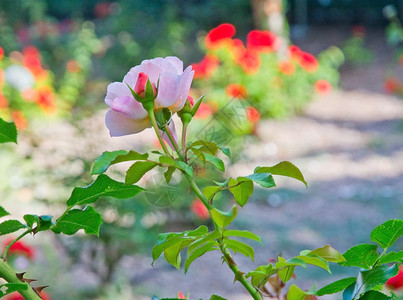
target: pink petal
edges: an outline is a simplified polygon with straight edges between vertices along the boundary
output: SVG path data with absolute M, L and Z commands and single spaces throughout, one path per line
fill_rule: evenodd
M 113 99 L 112 103 L 110 105 L 111 109 L 126 116 L 127 118 L 136 119 L 144 119 L 148 114 L 141 104 L 134 99 L 133 96 L 124 96 L 126 97 L 121 97 Z
M 181 77 L 180 75 L 176 75 L 172 73 L 165 72 L 160 75 L 160 78 L 157 98 L 155 99 L 156 108 L 169 107 L 175 103 L 179 99 L 178 87 Z
M 128 118 L 124 115 L 118 112 L 109 109 L 105 116 L 105 121 L 106 125 L 109 130 L 112 137 L 127 135 L 140 132 L 146 128 L 151 126 L 148 118 L 137 120 Z
M 193 80 L 194 72 L 191 67 L 192 66 L 188 66 L 185 70 L 183 74 L 177 87 L 178 96 L 177 101 L 173 104 L 172 104 L 170 108 L 172 112 L 176 112 L 182 109 L 186 102 L 186 100 L 189 94 L 192 81 Z
M 110 106 L 114 99 L 118 97 L 131 96 L 131 93 L 125 83 L 118 82 L 114 82 L 114 83 L 109 84 L 107 88 L 107 93 L 105 98 L 105 102 Z

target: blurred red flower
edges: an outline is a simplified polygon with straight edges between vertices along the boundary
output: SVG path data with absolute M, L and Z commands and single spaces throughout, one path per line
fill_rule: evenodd
M 229 97 L 234 98 L 246 98 L 248 95 L 247 90 L 244 85 L 238 84 L 229 84 L 226 88 L 226 93 Z
M 251 106 L 250 106 L 246 108 L 246 116 L 249 121 L 254 124 L 256 124 L 260 119 L 260 114 L 257 109 Z
M 322 94 L 322 95 L 330 93 L 332 90 L 332 86 L 328 81 L 323 79 L 320 79 L 316 81 L 315 86 L 315 90 L 318 94 Z
M 191 211 L 201 219 L 207 219 L 210 217 L 208 209 L 207 209 L 201 201 L 202 200 L 196 199 L 192 202 L 191 207 Z
M 403 266 L 402 264 L 399 268 L 399 271 L 397 275 L 389 279 L 386 283 L 387 286 L 391 289 L 395 290 L 399 289 L 403 287 Z
M 7 108 L 8 106 L 8 101 L 6 97 L 1 93 L 0 94 L 0 109 Z
M 283 61 L 279 62 L 279 70 L 282 74 L 287 75 L 293 75 L 295 71 L 295 66 L 293 62 L 288 60 Z
M 0 61 L 3 59 L 4 55 L 4 50 L 0 45 Z
M 278 49 L 280 41 L 277 36 L 269 31 L 253 30 L 252 29 L 247 36 L 247 47 L 249 50 L 266 53 L 267 52 L 272 52 Z
M 246 50 L 246 49 L 242 40 L 238 39 L 233 39 L 230 45 L 229 50 L 231 53 L 234 59 L 237 57 L 238 57 L 243 54 Z
M 108 2 L 103 2 L 96 4 L 94 8 L 94 15 L 98 18 L 103 18 L 109 15 L 110 11 L 110 3 Z
M 186 298 L 182 292 L 180 291 L 177 296 L 178 299 L 186 299 Z
M 363 37 L 366 35 L 366 31 L 365 27 L 364 27 L 360 25 L 357 25 L 352 28 L 352 32 L 353 36 L 362 38 Z
M 66 68 L 69 72 L 74 73 L 76 73 L 80 71 L 81 69 L 80 65 L 76 60 L 73 59 L 69 60 L 66 64 Z
M 2 69 L 0 69 L 0 88 L 1 88 L 4 82 L 4 73 Z
M 205 44 L 208 50 L 209 49 L 216 49 L 224 45 L 235 35 L 236 31 L 235 27 L 231 24 L 227 23 L 225 23 L 216 27 L 211 30 L 210 31 L 205 38 Z
M 205 119 L 212 115 L 213 113 L 213 109 L 207 104 L 202 102 L 199 107 L 195 115 L 195 118 L 201 119 Z
M 14 292 L 4 297 L 4 300 L 24 300 L 24 299 L 18 292 Z M 51 300 L 51 297 L 45 292 L 43 291 L 42 290 L 41 295 L 42 300 Z
M 385 92 L 390 93 L 396 92 L 400 85 L 400 82 L 394 77 L 389 77 L 384 81 L 384 85 L 383 87 Z
M 47 113 L 54 113 L 56 110 L 56 106 L 52 89 L 50 87 L 45 85 L 38 88 L 37 93 L 36 102 L 41 109 L 42 109 Z
M 10 248 L 8 252 L 9 255 L 15 254 L 16 255 L 23 255 L 30 259 L 31 259 L 35 256 L 35 252 L 34 248 L 26 244 L 20 240 L 18 241 L 16 241 Z M 9 239 L 4 243 L 4 247 L 8 246 L 14 239 Z
M 13 111 L 11 115 L 11 117 L 16 126 L 18 130 L 23 130 L 27 128 L 28 127 L 28 123 L 24 115 L 21 111 Z
M 316 58 L 311 54 L 303 51 L 295 45 L 291 45 L 289 48 L 290 55 L 292 59 L 296 60 L 301 67 L 306 71 L 311 73 L 316 71 L 318 69 L 319 65 L 319 64 Z
M 198 63 L 191 64 L 192 68 L 195 72 L 194 79 L 200 78 L 209 78 L 217 68 L 219 65 L 219 60 L 215 55 L 211 54 L 207 54 L 203 59 L 203 60 Z
M 31 71 L 34 76 L 38 79 L 40 79 L 46 76 L 47 74 L 46 70 L 43 69 L 41 63 L 41 57 L 40 53 L 36 47 L 32 46 L 27 46 L 22 51 L 24 56 L 23 61 L 23 65 Z
M 260 58 L 256 52 L 248 50 L 247 50 L 242 53 L 242 54 L 235 58 L 235 62 L 241 66 L 245 73 L 250 74 L 252 74 L 258 72 L 261 63 Z

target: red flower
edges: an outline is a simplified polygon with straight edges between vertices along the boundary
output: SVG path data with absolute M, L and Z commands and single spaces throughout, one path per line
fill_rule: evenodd
M 41 107 L 45 112 L 50 113 L 54 113 L 56 110 L 56 106 L 52 89 L 48 86 L 41 86 L 37 91 L 37 95 L 36 100 L 35 100 L 39 107 Z
M 295 66 L 293 62 L 288 60 L 283 61 L 279 62 L 279 70 L 282 74 L 287 75 L 293 75 L 295 71 Z
M 319 80 L 317 80 L 315 84 L 315 90 L 318 94 L 322 94 L 322 95 L 330 93 L 332 90 L 332 86 L 327 80 L 321 79 Z
M 293 45 L 289 47 L 289 49 L 290 55 L 292 59 L 296 60 L 301 67 L 306 71 L 312 73 L 310 72 L 314 72 L 318 69 L 319 65 L 319 64 L 317 60 L 312 54 L 300 50 L 297 46 Z
M 390 93 L 396 92 L 400 85 L 399 81 L 395 78 L 394 77 L 390 77 L 386 79 L 384 83 L 384 87 L 383 87 L 385 92 Z
M 208 78 L 212 75 L 219 65 L 219 61 L 217 57 L 216 56 L 211 54 L 207 54 L 203 59 L 203 60 L 198 63 L 192 64 L 192 68 L 195 72 L 194 79 L 200 78 Z
M 18 292 L 14 292 L 4 297 L 4 300 L 24 300 L 24 299 Z M 46 292 L 42 291 L 41 294 L 41 296 L 42 300 L 51 300 L 51 298 Z
M 186 298 L 182 292 L 180 291 L 177 296 L 178 299 L 186 299 Z
M 230 45 L 229 49 L 234 59 L 242 55 L 246 50 L 246 49 L 242 40 L 238 39 L 233 39 Z
M 216 49 L 220 47 L 224 44 L 225 44 L 235 35 L 236 31 L 235 27 L 232 24 L 224 23 L 215 28 L 212 29 L 207 35 L 205 39 L 205 44 L 208 50 L 209 49 Z
M 248 50 L 246 50 L 239 56 L 235 58 L 235 62 L 241 66 L 245 73 L 250 74 L 256 73 L 259 69 L 261 63 L 260 58 L 256 52 Z
M 278 37 L 269 31 L 252 30 L 248 35 L 247 38 L 247 48 L 253 51 L 261 52 L 265 53 L 270 52 L 272 52 L 278 49 L 280 40 L 279 41 Z
M 0 94 L 0 109 L 5 108 L 9 107 L 8 106 L 8 101 L 6 97 L 1 93 Z
M 47 72 L 42 68 L 40 58 L 41 60 L 41 56 L 37 48 L 33 46 L 29 46 L 23 49 L 23 51 L 24 58 L 23 59 L 23 65 L 31 71 L 36 78 L 41 78 L 45 76 L 46 76 Z
M 402 264 L 399 268 L 399 271 L 397 275 L 389 279 L 386 283 L 387 286 L 391 289 L 395 290 L 399 289 L 403 287 L 403 266 Z
M 28 123 L 24 115 L 21 111 L 13 111 L 11 115 L 11 117 L 15 124 L 18 130 L 23 130 L 27 128 L 28 124 Z
M 207 219 L 210 217 L 208 209 L 207 209 L 201 201 L 202 200 L 196 199 L 195 199 L 191 205 L 191 211 L 195 214 L 201 219 Z
M 229 84 L 226 88 L 226 93 L 229 97 L 234 98 L 246 98 L 248 95 L 247 90 L 243 85 L 239 84 Z
M 260 119 L 260 114 L 257 109 L 251 106 L 249 106 L 248 108 L 247 106 L 246 113 L 247 118 L 251 123 L 256 124 Z
M 205 119 L 212 115 L 213 113 L 213 109 L 207 104 L 202 102 L 199 107 L 195 115 L 195 118 L 201 119 Z
M 8 252 L 9 255 L 15 254 L 16 255 L 23 255 L 30 259 L 34 258 L 35 252 L 34 248 L 26 244 L 20 240 L 18 241 L 16 241 L 10 248 Z M 4 243 L 4 247 L 8 246 L 14 239 L 9 239 Z
M 4 51 L 2 47 L 0 45 L 0 61 L 3 59 L 4 55 Z

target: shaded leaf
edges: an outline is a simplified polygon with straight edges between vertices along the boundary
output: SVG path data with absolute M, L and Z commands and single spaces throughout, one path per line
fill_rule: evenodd
M 0 235 L 3 235 L 17 231 L 21 229 L 22 229 L 27 227 L 17 220 L 9 220 L 2 222 L 0 225 Z
M 94 202 L 103 196 L 110 196 L 119 199 L 125 199 L 134 197 L 144 189 L 135 185 L 126 185 L 120 182 L 118 182 L 103 174 L 100 174 L 95 181 L 88 186 L 83 188 L 79 187 L 75 187 L 70 197 L 67 201 L 67 206 L 72 207 L 75 205 L 84 205 L 89 204 Z
M 295 258 L 300 259 L 306 263 L 309 264 L 317 266 L 326 270 L 330 273 L 331 273 L 328 262 L 319 256 L 310 254 L 308 255 L 300 255 L 295 257 Z
M 223 161 L 219 158 L 215 156 L 211 155 L 207 153 L 204 154 L 206 161 L 210 162 L 216 169 L 217 169 L 224 172 L 225 170 L 225 166 Z
M 133 184 L 139 181 L 143 176 L 146 173 L 158 165 L 158 163 L 150 161 L 137 161 L 127 170 L 125 180 L 125 184 L 128 185 Z
M 178 161 L 168 156 L 160 156 L 159 159 L 160 163 L 175 167 L 183 171 L 190 176 L 193 177 L 193 171 L 192 167 L 181 161 Z
M 170 166 L 169 166 L 167 170 L 164 174 L 165 179 L 168 184 L 169 184 L 176 169 L 176 167 Z
M 386 254 L 380 258 L 379 263 L 380 264 L 385 264 L 389 263 L 398 262 L 402 263 L 403 255 L 403 250 L 397 252 L 392 251 L 392 252 Z
M 231 158 L 231 153 L 229 148 L 224 147 L 220 147 L 221 150 L 223 154 L 224 154 L 228 157 Z
M 286 161 L 283 161 L 274 166 L 270 167 L 257 167 L 254 172 L 257 173 L 270 173 L 274 175 L 278 175 L 290 177 L 298 180 L 305 184 L 306 187 L 308 187 L 307 183 L 304 178 L 301 172 L 295 165 L 290 162 Z
M 7 122 L 0 118 L 0 143 L 5 143 L 10 142 L 17 143 L 17 129 L 14 123 L 12 122 Z
M 390 297 L 378 291 L 369 291 L 359 298 L 361 300 L 386 300 L 391 299 Z
M 368 269 L 372 266 L 379 257 L 379 253 L 377 252 L 378 246 L 371 244 L 360 244 L 362 245 L 357 245 L 347 250 L 343 255 L 346 261 L 345 262 L 341 262 L 338 264 L 345 266 L 353 266 Z
M 251 239 L 259 242 L 262 243 L 261 238 L 257 235 L 251 232 L 244 230 L 225 230 L 223 234 L 225 238 L 226 237 L 231 237 L 229 236 L 235 237 L 239 237 Z
M 251 258 L 252 261 L 254 261 L 254 249 L 250 246 L 245 243 L 235 240 L 227 239 L 225 241 L 226 246 L 232 250 L 236 253 L 240 253 L 247 257 Z
M 272 264 L 267 264 L 269 265 L 262 265 L 258 267 L 253 271 L 248 272 L 245 276 L 247 278 L 251 277 L 251 281 L 254 286 L 256 287 L 260 287 L 260 285 L 264 285 L 267 281 L 270 276 L 276 273 L 277 270 L 274 268 Z
M 233 221 L 237 214 L 237 209 L 236 205 L 234 205 L 231 210 L 227 211 L 229 212 L 224 212 L 215 208 L 213 208 L 210 212 L 214 222 L 219 226 L 222 228 L 224 228 L 226 227 Z
M 388 248 L 394 244 L 397 239 L 403 235 L 403 220 L 396 219 L 394 220 L 389 220 L 382 224 L 376 227 L 371 233 L 370 237 L 372 241 L 378 243 L 383 249 Z
M 356 282 L 356 278 L 354 277 L 349 277 L 334 282 L 322 288 L 317 291 L 317 295 L 320 296 L 328 294 L 332 294 L 337 293 L 342 291 L 352 284 Z
M 210 300 L 227 300 L 227 299 L 217 295 L 212 295 L 210 298 Z
M 113 151 L 111 152 L 107 151 L 105 152 L 95 160 L 91 175 L 101 174 L 105 172 L 109 167 L 111 165 L 122 162 L 126 161 L 141 160 L 146 160 L 149 155 L 147 154 L 141 154 L 135 151 L 117 150 L 119 151 Z
M 77 232 L 78 230 L 83 229 L 86 234 L 93 234 L 98 236 L 99 234 L 100 225 L 102 224 L 102 217 L 92 206 L 88 206 L 82 210 L 78 209 L 73 209 L 63 216 L 58 219 L 55 226 L 50 229 L 54 232 L 58 234 L 63 233 L 67 235 L 71 235 Z
M 354 297 L 367 292 L 379 285 L 385 284 L 388 279 L 392 277 L 397 275 L 399 269 L 397 265 L 395 264 L 391 266 L 385 265 L 379 266 L 367 271 L 363 271 L 359 274 L 354 292 Z
M 0 218 L 6 216 L 11 214 L 9 213 L 8 213 L 1 205 L 0 208 Z
M 198 238 L 191 243 L 188 247 L 187 254 L 188 256 L 197 248 L 208 241 L 215 240 L 220 237 L 220 233 L 216 230 L 211 232 L 205 236 Z
M 276 185 L 272 176 L 270 173 L 264 173 L 260 172 L 262 173 L 256 173 L 246 176 L 246 178 L 248 178 L 252 180 L 256 183 L 265 188 L 269 188 L 277 186 Z

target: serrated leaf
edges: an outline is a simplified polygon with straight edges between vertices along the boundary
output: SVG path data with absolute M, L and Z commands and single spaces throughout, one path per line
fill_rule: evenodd
M 382 224 L 376 227 L 371 233 L 370 237 L 372 241 L 378 243 L 383 249 L 388 248 L 394 244 L 397 239 L 403 235 L 403 220 L 397 219 L 393 220 L 389 220 Z
M 246 176 L 246 178 L 248 178 L 252 180 L 256 183 L 265 188 L 269 188 L 277 186 L 276 185 L 272 176 L 270 173 L 264 173 L 260 172 L 262 173 L 256 173 Z
M 193 177 L 193 171 L 192 167 L 181 161 L 178 161 L 168 156 L 160 156 L 159 159 L 160 163 L 175 167 L 183 171 L 191 177 Z
M 253 183 L 250 179 L 243 177 L 238 177 L 236 181 L 235 179 L 230 179 L 228 183 L 228 186 L 235 186 L 231 188 L 229 188 L 229 190 L 233 195 L 236 202 L 242 207 L 246 204 L 250 197 L 253 193 Z
M 2 222 L 0 225 L 0 235 L 4 235 L 10 233 L 26 228 L 27 227 L 17 220 L 9 220 Z
M 254 240 L 260 242 L 258 243 L 262 243 L 261 238 L 257 235 L 251 232 L 244 230 L 225 230 L 223 234 L 225 238 L 226 237 L 240 237 Z
M 359 300 L 388 300 L 393 299 L 388 296 L 378 291 L 369 291 L 359 298 Z
M 210 241 L 206 243 L 195 249 L 187 258 L 185 262 L 185 273 L 187 273 L 188 269 L 192 262 L 206 253 L 214 250 L 218 249 L 218 243 L 215 241 Z
M 379 256 L 379 253 L 377 252 L 378 246 L 371 244 L 361 244 L 353 247 L 347 250 L 343 255 L 346 261 L 345 262 L 341 262 L 338 264 L 345 266 L 353 266 L 368 269 L 375 263 Z
M 0 296 L 5 296 L 11 293 L 19 291 L 23 291 L 28 290 L 28 285 L 25 283 L 6 283 L 0 285 Z
M 392 252 L 386 254 L 380 258 L 379 263 L 380 264 L 385 264 L 389 263 L 398 262 L 402 263 L 403 255 L 403 250 L 397 252 L 392 251 Z
M 287 294 L 287 300 L 304 300 L 307 293 L 294 284 L 292 284 L 289 289 L 289 290 Z
M 226 246 L 232 250 L 236 253 L 240 253 L 247 257 L 251 258 L 252 261 L 254 261 L 254 249 L 250 246 L 245 243 L 235 240 L 227 239 L 225 241 Z
M 310 254 L 319 256 L 327 261 L 337 263 L 346 261 L 342 254 L 335 249 L 333 248 L 329 245 L 325 245 L 325 246 L 316 249 L 308 253 Z
M 219 226 L 222 228 L 224 228 L 228 226 L 235 218 L 237 214 L 237 209 L 236 205 L 234 205 L 231 210 L 227 211 L 229 212 L 224 212 L 215 208 L 213 208 L 210 212 L 214 222 Z
M 257 173 L 270 173 L 274 175 L 278 175 L 290 177 L 298 180 L 302 182 L 307 187 L 308 187 L 307 183 L 304 178 L 301 172 L 295 165 L 290 162 L 286 161 L 283 161 L 274 166 L 270 167 L 257 167 L 254 172 Z
M 126 161 L 141 160 L 145 160 L 148 158 L 148 154 L 141 154 L 133 150 L 129 151 L 121 150 L 116 151 L 111 152 L 107 151 L 105 152 L 95 160 L 91 175 L 95 175 L 104 173 L 108 169 L 110 165 Z
M 352 284 L 356 282 L 356 278 L 354 277 L 349 277 L 334 282 L 318 290 L 317 293 L 318 296 L 322 296 L 324 295 L 337 293 L 342 291 Z
M 176 167 L 171 166 L 170 165 L 165 173 L 164 171 L 164 176 L 167 183 L 169 184 L 176 169 Z
M 0 208 L 0 218 L 6 216 L 11 214 L 9 213 L 8 213 L 1 205 Z
M 10 142 L 17 143 L 17 129 L 14 123 L 12 122 L 7 122 L 0 118 L 0 143 L 5 143 Z
M 102 224 L 102 218 L 100 214 L 91 206 L 87 206 L 82 210 L 78 209 L 74 209 L 70 210 L 67 214 L 58 219 L 56 225 L 50 229 L 54 232 L 58 234 L 63 233 L 67 235 L 75 234 L 78 230 L 83 229 L 86 234 L 93 234 L 98 236 L 99 234 L 100 225 Z
M 326 270 L 331 274 L 331 273 L 328 262 L 319 256 L 310 254 L 308 255 L 303 255 L 297 256 L 294 258 L 300 259 L 306 263 L 309 264 L 317 266 Z
M 146 173 L 151 170 L 158 165 L 158 163 L 150 161 L 137 161 L 127 170 L 125 179 L 125 183 L 126 185 L 130 185 L 138 182 L 144 175 Z
M 211 155 L 207 153 L 204 154 L 204 155 L 207 162 L 211 163 L 215 168 L 223 172 L 225 171 L 225 166 L 223 161 L 219 158 L 215 156 Z
M 70 197 L 67 201 L 67 206 L 72 207 L 75 205 L 84 205 L 92 203 L 104 196 L 110 196 L 119 199 L 126 199 L 134 197 L 144 189 L 135 185 L 126 185 L 120 182 L 118 182 L 103 174 L 99 175 L 95 181 L 88 186 L 82 188 L 78 187 L 74 188 L 72 193 Z

